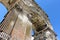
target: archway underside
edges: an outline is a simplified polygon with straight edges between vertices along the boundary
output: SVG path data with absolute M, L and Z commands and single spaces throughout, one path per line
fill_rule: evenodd
M 24 0 L 12 0 L 10 1 L 10 0 L 7 0 L 8 1 L 0 0 L 1 2 L 4 3 L 8 10 L 8 14 L 5 17 L 4 21 L 0 25 L 1 28 L 0 29 L 3 28 L 6 25 L 6 27 L 5 27 L 6 29 L 5 29 L 4 30 L 2 29 L 2 30 L 0 30 L 3 33 L 3 36 L 4 36 L 5 33 L 6 38 L 5 39 L 7 39 L 8 40 L 10 36 L 9 35 L 13 36 L 13 39 L 16 38 L 16 36 L 19 37 L 24 40 L 24 39 L 31 40 L 29 38 L 31 38 L 31 33 L 30 32 L 31 32 L 31 29 L 33 29 L 35 31 L 34 37 L 37 38 L 36 36 L 39 36 L 38 38 L 40 38 L 40 34 L 41 34 L 41 38 L 42 36 L 44 37 L 43 35 L 45 33 L 44 31 L 47 30 L 49 27 L 47 26 L 48 24 L 47 24 L 47 19 L 44 18 L 44 16 L 42 14 L 40 14 L 40 11 L 42 11 L 41 13 L 43 13 L 43 11 L 41 9 L 39 9 L 39 7 L 33 2 L 33 3 L 30 1 L 32 4 L 29 5 L 30 6 L 26 5 L 26 3 L 24 2 Z M 36 9 L 33 9 L 33 8 L 36 8 Z M 37 9 L 39 9 L 38 12 Z M 48 17 L 45 17 L 48 18 Z M 37 39 L 40 40 L 40 39 Z M 5 22 L 7 22 L 5 23 Z M 32 23 L 30 24 L 30 23 Z M 31 24 L 33 24 L 31 25 Z M 19 26 L 19 25 L 21 25 Z M 21 28 L 19 29 L 19 28 Z M 10 33 L 10 32 L 12 32 Z M 20 32 L 22 32 L 20 33 Z M 6 33 L 8 33 L 6 34 Z M 27 34 L 27 33 L 29 33 Z M 10 34 L 8 35 L 8 34 Z M 18 35 L 18 34 L 20 34 Z M 28 1 L 29 2 L 29 1 Z M 45 15 L 46 16 L 46 15 Z M 27 20 L 27 21 L 26 21 Z M 25 21 L 26 21 L 26 22 Z M 53 31 L 53 30 L 52 30 Z M 10 32 L 9 31 L 10 31 Z M 3 32 L 4 32 L 4 33 Z M 15 36 L 16 35 L 16 36 Z M 20 35 L 20 36 L 19 35 Z M 2 37 L 2 36 L 1 36 Z M 15 36 L 15 37 L 14 36 Z M 4 37 L 3 37 L 4 38 Z M 35 40 L 35 39 L 34 39 Z

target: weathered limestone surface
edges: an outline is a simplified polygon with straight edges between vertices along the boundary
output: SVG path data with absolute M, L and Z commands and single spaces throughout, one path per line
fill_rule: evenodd
M 32 28 L 35 31 L 35 34 L 34 34 L 34 40 L 56 40 L 56 34 L 54 32 L 51 24 L 50 24 L 50 21 L 49 21 L 47 14 L 35 3 L 34 0 L 0 0 L 1 3 L 3 3 L 6 7 L 8 9 L 8 13 L 6 15 L 4 19 L 0 25 L 0 29 L 2 29 L 0 30 L 1 32 L 3 32 L 11 36 L 3 40 L 31 40 L 32 35 L 31 35 Z M 1 40 L 4 38 L 1 38 Z M 47 36 L 46 34 L 48 34 Z M 1 30 L 2 30 L 2 31 Z

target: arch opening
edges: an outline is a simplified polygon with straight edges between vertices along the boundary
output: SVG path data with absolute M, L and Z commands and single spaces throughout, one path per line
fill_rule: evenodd
M 6 15 L 8 11 L 4 4 L 1 2 L 0 3 L 0 24 L 4 19 L 5 14 Z

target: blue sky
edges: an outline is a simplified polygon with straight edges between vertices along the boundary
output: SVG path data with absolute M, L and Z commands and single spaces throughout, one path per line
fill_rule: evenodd
M 34 0 L 38 3 L 36 4 L 40 4 L 39 5 L 48 15 L 51 23 L 53 27 L 55 32 L 56 32 L 58 40 L 60 40 L 60 26 L 59 28 L 60 24 L 60 0 Z M 0 23 L 2 21 L 4 16 L 7 12 L 7 9 L 5 8 L 4 7 L 0 2 Z
M 3 20 L 4 16 L 7 12 L 7 10 L 4 5 L 0 3 L 0 22 Z

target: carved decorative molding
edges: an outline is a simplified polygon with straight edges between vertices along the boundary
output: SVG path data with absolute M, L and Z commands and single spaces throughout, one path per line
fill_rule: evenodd
M 10 35 L 7 34 L 3 32 L 0 32 L 0 38 L 6 40 L 10 38 Z

